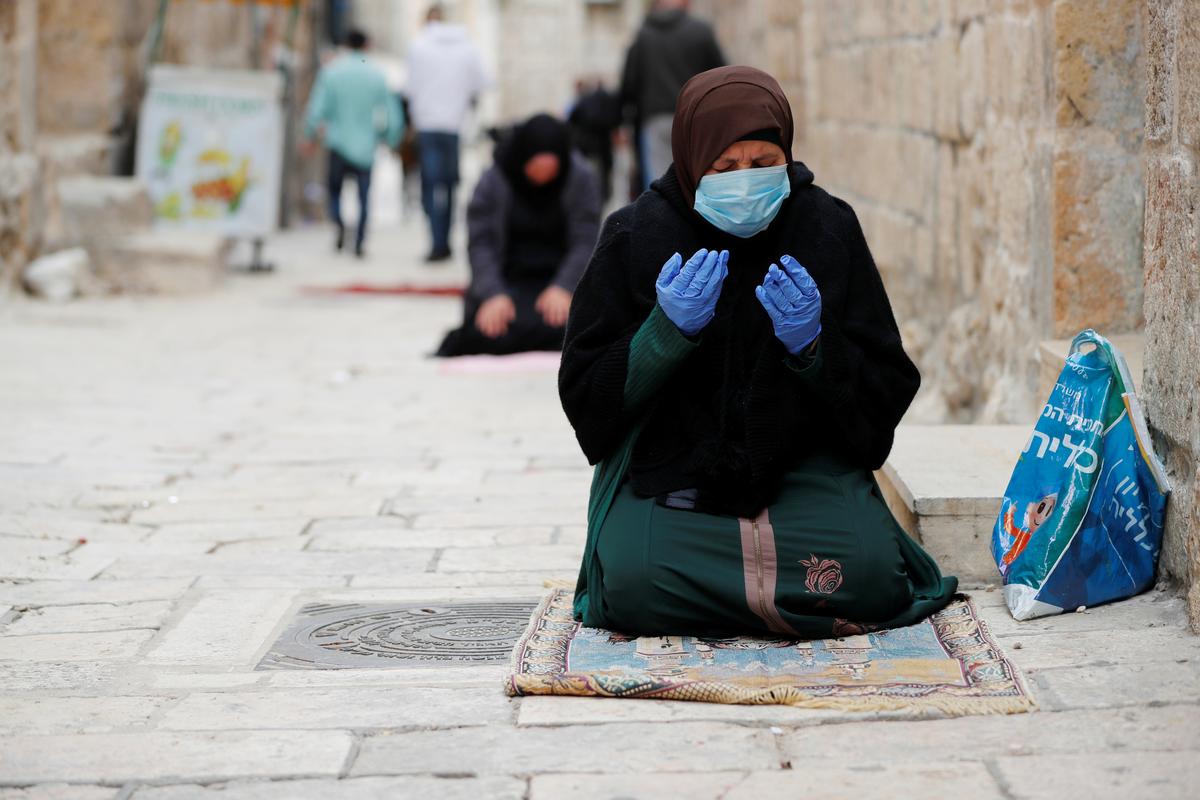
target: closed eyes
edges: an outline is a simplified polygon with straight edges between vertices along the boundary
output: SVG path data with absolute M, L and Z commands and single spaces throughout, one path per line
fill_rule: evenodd
M 778 165 L 776 158 L 772 156 L 768 156 L 760 159 L 756 159 L 752 164 L 752 168 L 764 168 Z M 721 166 L 714 167 L 715 171 L 719 174 L 737 170 L 737 162 L 730 162 Z

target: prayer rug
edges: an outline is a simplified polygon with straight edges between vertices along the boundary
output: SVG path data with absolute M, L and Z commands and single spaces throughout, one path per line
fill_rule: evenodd
M 479 355 L 459 356 L 443 359 L 438 371 L 442 374 L 489 374 L 558 372 L 561 356 L 560 352 L 544 351 L 532 351 L 507 355 Z
M 506 689 L 509 695 L 562 695 L 683 700 L 735 704 L 778 704 L 849 711 L 911 710 L 939 712 L 950 716 L 1026 712 L 1036 707 L 1018 671 L 993 641 L 970 599 L 960 595 L 949 606 L 918 625 L 826 640 L 804 641 L 749 637 L 713 639 L 682 636 L 634 637 L 582 626 L 572 618 L 572 591 L 557 588 L 540 603 L 514 651 Z
M 313 294 L 347 294 L 370 295 L 415 296 L 460 297 L 464 294 L 464 287 L 460 285 L 429 285 L 425 286 L 412 284 L 380 285 L 357 283 L 351 283 L 343 285 L 324 287 L 305 287 L 303 291 Z

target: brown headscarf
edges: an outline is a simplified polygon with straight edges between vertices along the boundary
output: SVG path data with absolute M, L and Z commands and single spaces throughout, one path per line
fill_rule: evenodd
M 689 207 L 694 203 L 695 190 L 701 178 L 714 161 L 726 148 L 746 135 L 766 129 L 778 130 L 784 151 L 790 163 L 794 125 L 790 105 L 777 81 L 766 72 L 747 66 L 725 66 L 697 74 L 683 86 L 677 100 L 672 132 L 672 154 L 678 182 Z

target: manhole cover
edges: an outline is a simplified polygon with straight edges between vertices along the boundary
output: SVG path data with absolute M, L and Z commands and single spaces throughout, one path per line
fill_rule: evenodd
M 333 669 L 505 663 L 537 604 L 533 601 L 509 601 L 505 602 L 464 602 L 402 605 L 316 604 L 305 606 L 256 668 L 261 669 Z

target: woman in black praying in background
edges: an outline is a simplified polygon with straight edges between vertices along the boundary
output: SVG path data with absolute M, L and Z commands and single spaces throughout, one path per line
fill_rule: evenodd
M 851 206 L 814 185 L 812 171 L 791 157 L 793 114 L 776 80 L 750 67 L 723 67 L 692 77 L 679 94 L 672 132 L 673 165 L 638 200 L 609 216 L 571 308 L 559 377 L 561 401 L 588 461 L 597 465 L 589 502 L 587 543 L 575 595 L 575 615 L 586 625 L 642 635 L 701 635 L 760 634 L 821 639 L 915 623 L 949 603 L 957 586 L 893 519 L 871 475 L 889 455 L 895 428 L 919 386 L 919 372 L 905 353 L 883 284 Z
M 569 130 L 565 123 L 542 113 L 517 126 L 497 148 L 495 164 L 482 175 L 467 209 L 468 249 L 472 280 L 466 296 L 463 325 L 446 335 L 436 355 L 505 354 L 534 350 L 560 350 L 572 295 L 594 247 L 599 227 L 600 189 L 593 171 L 583 158 L 571 151 Z

